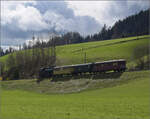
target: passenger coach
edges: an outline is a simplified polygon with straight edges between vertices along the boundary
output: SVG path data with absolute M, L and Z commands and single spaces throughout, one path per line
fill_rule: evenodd
M 82 64 L 71 65 L 61 66 L 45 68 L 41 68 L 39 72 L 39 77 L 42 78 L 49 78 L 55 76 L 73 75 L 76 75 L 86 73 L 98 73 L 112 71 L 116 72 L 120 72 L 125 71 L 126 67 L 126 61 L 124 59 L 120 59 L 118 60 L 113 60 L 101 62 L 90 63 Z

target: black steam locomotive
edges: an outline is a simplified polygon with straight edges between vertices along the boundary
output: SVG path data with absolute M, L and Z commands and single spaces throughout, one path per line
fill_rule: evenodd
M 76 75 L 86 73 L 97 73 L 112 71 L 117 72 L 121 72 L 125 71 L 126 67 L 126 61 L 124 59 L 120 59 L 118 60 L 113 60 L 101 62 L 89 63 L 83 64 L 69 65 L 63 66 L 59 66 L 51 68 L 41 68 L 39 72 L 39 78 L 49 78 L 57 76 L 74 75 Z

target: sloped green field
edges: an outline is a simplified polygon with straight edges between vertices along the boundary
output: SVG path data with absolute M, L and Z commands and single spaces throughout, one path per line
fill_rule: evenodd
M 150 82 L 149 75 L 150 71 L 138 71 L 136 72 L 124 72 L 121 76 L 121 80 L 131 80 L 123 84 L 111 87 L 104 88 L 84 91 L 79 93 L 65 94 L 50 94 L 36 93 L 33 91 L 27 92 L 29 91 L 18 90 L 15 85 L 13 89 L 7 89 L 7 90 L 2 87 L 1 94 L 1 113 L 0 115 L 2 119 L 149 119 L 150 117 L 150 92 L 149 94 L 150 88 L 149 86 Z M 1 83 L 9 83 L 8 82 L 0 82 Z M 23 85 L 28 85 L 27 83 Z M 18 81 L 13 81 L 16 82 Z M 9 82 L 12 83 L 14 82 Z
M 149 35 L 134 37 L 133 37 L 117 39 L 103 41 L 91 42 L 76 44 L 69 45 L 59 46 L 56 47 L 56 51 L 57 59 L 56 64 L 59 65 L 64 65 L 77 64 L 84 63 L 84 59 L 85 53 L 86 51 L 86 58 L 87 62 L 92 62 L 108 60 L 117 59 L 124 59 L 128 60 L 127 65 L 134 61 L 132 56 L 134 48 L 143 44 L 149 44 L 150 42 L 150 41 Z M 6 62 L 8 55 L 1 57 L 0 60 L 2 62 Z
M 139 37 L 133 37 L 118 39 L 104 41 L 92 42 L 78 44 L 68 45 L 57 47 L 57 59 L 58 57 L 57 64 L 60 65 L 69 64 L 73 64 L 84 63 L 84 57 L 86 51 L 86 56 L 87 62 L 92 62 L 108 60 L 119 59 L 125 59 L 128 61 L 127 63 L 133 62 L 133 57 L 132 57 L 134 49 L 138 46 L 150 43 L 150 39 L 149 36 L 143 36 Z

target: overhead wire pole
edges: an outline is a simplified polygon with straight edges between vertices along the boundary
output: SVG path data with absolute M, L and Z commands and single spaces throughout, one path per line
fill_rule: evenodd
M 84 63 L 86 63 L 86 51 L 84 54 Z
M 83 52 L 83 47 L 82 50 L 82 54 L 84 55 L 83 58 L 83 63 L 86 63 L 86 59 L 87 55 L 86 57 L 86 52 L 87 51 Z
M 55 43 L 55 39 L 53 39 L 52 46 L 53 51 L 51 52 L 53 52 L 53 56 L 52 56 L 54 60 L 53 61 L 55 67 L 56 63 L 56 48 Z

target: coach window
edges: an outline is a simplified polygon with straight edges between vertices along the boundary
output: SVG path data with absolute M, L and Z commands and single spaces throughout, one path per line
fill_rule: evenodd
M 113 63 L 113 66 L 117 66 L 117 63 Z
M 101 64 L 102 68 L 104 65 L 105 64 Z

